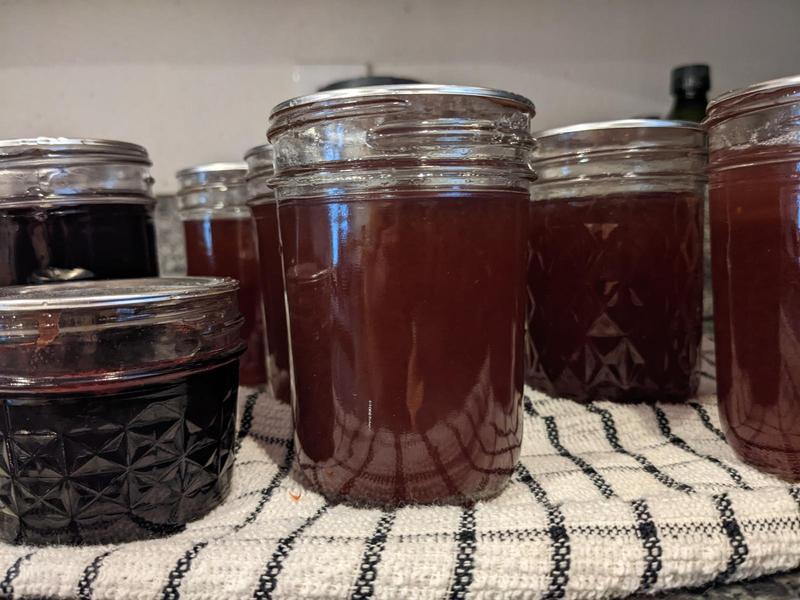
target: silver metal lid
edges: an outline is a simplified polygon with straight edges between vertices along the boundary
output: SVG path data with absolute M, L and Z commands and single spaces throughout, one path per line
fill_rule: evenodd
M 448 95 L 481 97 L 513 104 L 531 114 L 535 114 L 535 106 L 532 101 L 521 95 L 506 91 L 481 87 L 450 85 L 424 84 L 404 84 L 403 85 L 375 86 L 344 89 L 318 93 L 294 98 L 283 102 L 274 107 L 270 113 L 270 118 L 283 111 L 313 104 L 334 101 L 367 98 L 407 96 L 430 95 Z
M 213 163 L 203 164 L 185 168 L 176 172 L 176 177 L 179 178 L 208 173 L 230 173 L 231 175 L 244 174 L 247 172 L 247 164 L 243 162 L 217 162 Z
M 29 157 L 46 157 L 73 156 L 77 154 L 88 154 L 122 158 L 149 164 L 148 154 L 145 148 L 134 143 L 112 140 L 84 138 L 49 137 L 30 138 L 0 140 L 0 161 L 7 160 L 14 160 Z
M 239 287 L 238 281 L 230 278 L 200 277 L 173 277 L 70 282 L 50 284 L 0 287 L 0 314 L 47 310 L 58 311 L 74 309 L 91 309 L 114 308 L 143 305 L 166 305 L 179 301 L 208 297 L 235 292 Z
M 728 91 L 718 96 L 711 100 L 708 106 L 708 111 L 722 103 L 726 102 L 734 98 L 742 97 L 750 95 L 776 91 L 782 88 L 800 87 L 800 75 L 794 75 L 761 82 L 746 87 Z
M 605 131 L 619 129 L 646 128 L 662 128 L 685 129 L 699 131 L 703 131 L 703 127 L 699 124 L 687 121 L 652 119 L 624 119 L 606 121 L 583 123 L 548 129 L 533 133 L 533 138 L 538 139 L 569 134 L 596 131 Z

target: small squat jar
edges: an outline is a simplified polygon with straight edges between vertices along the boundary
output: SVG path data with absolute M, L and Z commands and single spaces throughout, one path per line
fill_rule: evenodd
M 272 110 L 268 134 L 275 151 L 275 186 L 283 251 L 293 375 L 296 448 L 301 469 L 315 487 L 328 497 L 357 503 L 392 504 L 470 501 L 492 496 L 505 486 L 516 464 L 522 438 L 522 419 L 525 222 L 529 201 L 532 104 L 525 98 L 496 90 L 438 85 L 404 85 L 341 90 L 290 100 Z
M 157 276 L 158 272 L 153 216 L 152 179 L 149 172 L 150 163 L 146 150 L 138 145 L 118 141 L 62 138 L 0 140 L 0 286 L 91 279 L 110 279 Z
M 207 278 L 152 279 L 81 282 L 0 288 L 0 445 L 0 540 L 30 544 L 114 543 L 172 533 L 219 505 L 230 489 L 235 438 L 238 362 L 243 346 L 238 334 L 241 323 L 234 280 Z
M 683 400 L 695 393 L 698 384 L 702 315 L 703 259 L 702 249 L 705 151 L 705 135 L 698 125 L 684 122 L 651 120 L 625 120 L 570 126 L 534 134 L 537 142 L 533 162 L 538 178 L 532 189 L 529 237 L 527 362 L 526 383 L 550 395 L 586 401 L 598 398 L 617 400 Z
M 800 481 L 800 389 L 797 382 L 800 371 L 800 219 L 800 75 L 762 83 L 726 94 L 711 102 L 705 123 L 709 133 L 709 189 L 711 224 L 717 385 L 721 419 L 730 445 L 745 460 L 763 470 L 794 481 Z
M 286 317 L 285 289 L 276 200 L 269 183 L 273 175 L 273 151 L 269 143 L 250 149 L 244 156 L 248 166 L 247 183 L 249 202 L 256 226 L 260 269 L 260 277 L 266 325 L 267 343 L 267 373 L 269 385 L 273 396 L 283 402 L 290 402 L 290 370 L 289 347 Z
M 242 385 L 255 386 L 266 383 L 265 331 L 255 231 L 250 210 L 246 204 L 246 165 L 242 163 L 214 163 L 181 170 L 177 174 L 180 187 L 178 194 L 179 211 L 184 227 L 187 274 L 191 276 L 216 276 L 231 277 L 240 281 L 239 300 L 244 322 L 241 335 L 248 347 L 240 362 L 240 380 Z

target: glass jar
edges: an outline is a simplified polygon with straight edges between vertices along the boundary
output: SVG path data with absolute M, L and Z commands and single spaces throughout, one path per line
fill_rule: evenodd
M 286 319 L 286 307 L 284 277 L 279 234 L 277 206 L 273 192 L 269 186 L 269 182 L 273 175 L 273 151 L 269 143 L 250 149 L 245 156 L 248 167 L 247 181 L 249 204 L 253 213 L 257 234 L 261 281 L 267 339 L 267 372 L 270 390 L 274 397 L 284 402 L 290 402 L 290 369 L 289 346 Z
M 152 179 L 149 173 L 150 162 L 146 150 L 134 144 L 105 140 L 54 138 L 0 140 L 0 286 L 33 283 L 44 283 L 83 279 L 109 279 L 157 276 L 158 270 L 153 219 Z
M 494 495 L 505 486 L 517 462 L 522 436 L 520 409 L 523 380 L 525 225 L 529 200 L 532 103 L 521 96 L 482 88 L 428 85 L 351 88 L 287 101 L 272 110 L 268 134 L 275 151 L 275 179 L 288 308 L 294 396 L 295 435 L 299 466 L 315 487 L 328 497 L 373 504 L 399 504 L 474 500 Z
M 741 457 L 761 469 L 795 481 L 800 480 L 800 392 L 796 383 L 800 367 L 800 225 L 800 75 L 759 84 L 723 95 L 711 102 L 705 124 L 709 133 L 710 162 L 709 167 L 717 382 L 720 413 L 728 441 Z
M 698 383 L 702 320 L 705 136 L 698 124 L 656 120 L 624 120 L 570 126 L 534 134 L 538 145 L 532 162 L 539 178 L 532 188 L 529 237 L 527 365 L 526 383 L 550 395 L 585 400 L 604 398 L 615 400 L 682 400 L 695 393 Z
M 245 176 L 247 171 L 245 163 L 214 163 L 181 170 L 177 174 L 180 188 L 178 194 L 180 216 L 183 221 L 186 252 L 187 275 L 220 276 L 233 277 L 240 282 L 239 301 L 244 320 L 241 334 L 248 347 L 240 362 L 240 378 L 242 385 L 255 386 L 266 383 L 265 331 L 256 238 L 251 212 L 246 203 L 247 197 Z
M 236 295 L 237 283 L 230 279 L 196 278 L 152 279 L 0 287 L 0 408 L 0 540 L 40 544 L 65 543 L 111 543 L 175 532 L 184 524 L 205 514 L 223 500 L 230 489 L 235 438 L 238 362 L 243 346 L 238 334 L 241 322 Z

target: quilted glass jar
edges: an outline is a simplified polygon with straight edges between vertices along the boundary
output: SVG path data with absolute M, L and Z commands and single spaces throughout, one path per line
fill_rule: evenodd
M 241 322 L 233 279 L 177 278 L 81 282 L 0 288 L 0 409 L 0 540 L 24 543 L 110 543 L 176 532 L 220 503 L 230 489 L 235 431 L 239 356 L 244 348 L 238 334 Z
M 715 321 L 716 369 L 720 414 L 728 442 L 741 457 L 759 468 L 797 482 L 800 478 L 800 227 L 800 75 L 764 82 L 726 94 L 712 101 L 705 123 L 709 134 L 709 178 Z
M 244 321 L 241 331 L 247 348 L 240 362 L 240 380 L 242 385 L 254 386 L 266 383 L 265 329 L 256 235 L 250 209 L 246 204 L 247 196 L 245 176 L 247 171 L 245 163 L 213 163 L 184 169 L 176 173 L 180 188 L 178 193 L 179 211 L 183 223 L 186 253 L 187 275 L 192 276 L 218 276 L 231 277 L 239 281 L 239 302 Z
M 694 393 L 698 384 L 702 320 L 705 135 L 697 124 L 655 120 L 626 120 L 568 126 L 535 134 L 537 145 L 532 162 L 538 178 L 532 188 L 530 205 L 526 383 L 550 395 L 585 400 L 605 398 L 617 400 L 683 400 Z
M 0 286 L 91 279 L 111 279 L 158 276 L 158 268 L 153 217 L 154 200 L 151 194 L 150 162 L 146 150 L 138 145 L 118 141 L 62 138 L 0 140 Z
M 290 399 L 290 366 L 286 311 L 285 290 L 276 201 L 268 182 L 273 175 L 273 150 L 268 143 L 251 149 L 244 155 L 248 166 L 247 181 L 248 204 L 252 211 L 257 233 L 261 285 L 267 340 L 266 346 L 268 383 L 273 396 L 287 403 Z
M 495 495 L 505 486 L 516 465 L 522 438 L 520 410 L 523 380 L 525 229 L 529 200 L 532 103 L 525 98 L 502 91 L 455 86 L 402 85 L 351 89 L 322 93 L 285 102 L 272 111 L 268 134 L 275 151 L 275 176 L 272 181 L 277 200 L 288 308 L 297 455 L 300 467 L 316 488 L 329 497 L 358 503 L 391 504 L 470 501 Z

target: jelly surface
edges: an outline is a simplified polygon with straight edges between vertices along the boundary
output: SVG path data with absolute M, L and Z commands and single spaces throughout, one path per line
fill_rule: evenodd
M 44 393 L 0 391 L 3 415 L 0 425 L 0 539 L 19 543 L 48 544 L 110 543 L 152 537 L 176 532 L 187 522 L 200 517 L 220 503 L 230 490 L 235 438 L 238 367 L 236 359 L 207 369 L 159 382 L 133 384 L 105 392 L 103 382 L 89 390 L 50 390 Z
M 585 400 L 602 397 L 617 400 L 682 400 L 694 393 L 699 382 L 699 352 L 702 318 L 702 199 L 689 193 L 633 193 L 575 199 L 557 199 L 532 202 L 530 213 L 530 259 L 528 271 L 528 318 L 526 383 L 550 395 Z
M 39 283 L 49 283 L 71 279 L 114 279 L 158 276 L 158 266 L 155 242 L 155 233 L 151 207 L 135 204 L 84 204 L 44 208 L 38 207 L 0 208 L 0 285 Z
M 253 224 L 250 219 L 233 219 L 212 218 L 208 219 L 184 221 L 186 247 L 187 275 L 226 276 L 239 280 L 241 286 L 238 293 L 240 309 L 245 321 L 240 332 L 247 347 L 240 364 L 240 378 L 242 385 L 260 385 L 267 381 L 264 333 L 264 321 L 259 274 L 259 265 Z
M 516 465 L 522 438 L 520 408 L 523 380 L 525 229 L 529 194 L 511 191 L 461 191 L 454 193 L 397 190 L 392 193 L 363 195 L 346 199 L 304 198 L 280 201 L 280 223 L 285 262 L 292 358 L 296 390 L 295 417 L 299 465 L 313 484 L 327 496 L 357 503 L 391 504 L 464 501 L 490 496 L 502 489 Z
M 258 237 L 262 292 L 266 322 L 268 363 L 268 375 L 274 394 L 278 399 L 288 402 L 290 398 L 290 370 L 289 347 L 286 319 L 286 306 L 283 267 L 279 235 L 277 209 L 274 202 L 264 202 L 252 206 Z
M 759 468 L 796 481 L 800 479 L 800 219 L 800 169 L 796 161 L 740 167 L 712 173 L 710 189 L 717 384 L 721 416 L 728 441 L 739 455 Z

